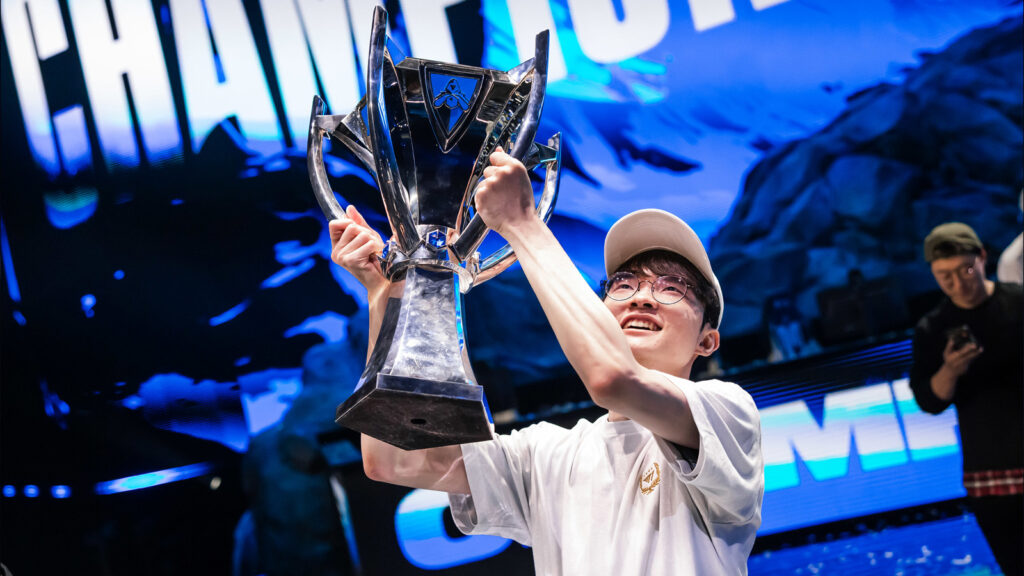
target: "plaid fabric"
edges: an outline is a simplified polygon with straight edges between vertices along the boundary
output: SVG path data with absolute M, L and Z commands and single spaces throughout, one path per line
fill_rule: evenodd
M 977 471 L 964 473 L 963 483 L 969 497 L 1002 496 L 1024 494 L 1024 467 L 1015 469 Z

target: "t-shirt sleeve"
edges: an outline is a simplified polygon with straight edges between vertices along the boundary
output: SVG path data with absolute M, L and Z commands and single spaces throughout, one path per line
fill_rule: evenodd
M 699 433 L 700 441 L 695 464 L 678 446 L 656 436 L 658 446 L 670 463 L 676 478 L 699 493 L 708 521 L 726 524 L 760 522 L 760 512 L 764 486 L 764 476 L 759 415 L 753 400 L 748 393 L 735 384 L 718 381 L 695 382 L 666 375 L 670 381 L 681 388 L 686 397 Z
M 471 491 L 471 495 L 449 494 L 451 511 L 456 525 L 464 534 L 484 534 L 511 538 L 524 545 L 531 545 L 530 536 L 529 490 L 533 456 L 532 437 L 537 435 L 539 426 L 532 426 L 520 431 L 514 431 L 509 435 L 495 435 L 494 440 L 462 445 L 463 459 Z
M 917 325 L 913 340 L 912 355 L 913 361 L 910 373 L 910 386 L 917 404 L 923 411 L 934 414 L 942 413 L 952 402 L 938 398 L 931 386 L 931 379 L 942 366 L 942 353 L 947 343 L 935 334 L 935 330 L 927 317 Z

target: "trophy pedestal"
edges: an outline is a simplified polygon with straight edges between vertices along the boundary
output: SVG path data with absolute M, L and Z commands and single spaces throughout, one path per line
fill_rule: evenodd
M 456 382 L 443 382 L 391 375 L 378 374 L 375 384 L 364 384 L 337 409 L 336 418 L 337 423 L 406 450 L 410 450 L 490 440 L 492 436 L 483 399 L 483 388 L 479 385 Z

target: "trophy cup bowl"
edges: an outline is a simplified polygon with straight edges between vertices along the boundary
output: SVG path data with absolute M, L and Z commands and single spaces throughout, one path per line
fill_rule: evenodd
M 307 149 L 307 164 L 316 199 L 328 220 L 346 217 L 331 188 L 323 162 L 323 138 L 332 137 L 345 146 L 372 176 L 380 189 L 392 234 L 380 259 L 384 275 L 392 282 L 392 290 L 372 355 L 352 395 L 337 408 L 336 423 L 407 450 L 489 440 L 492 436 L 483 388 L 476 383 L 467 357 L 462 320 L 461 294 L 510 267 L 516 256 L 507 244 L 482 260 L 477 250 L 488 230 L 473 208 L 473 194 L 492 153 L 500 145 L 532 171 L 543 164 L 545 171 L 536 213 L 547 222 L 556 200 L 560 169 L 560 134 L 554 135 L 545 146 L 534 141 L 544 99 L 548 50 L 548 31 L 537 34 L 535 57 L 506 72 L 405 57 L 386 35 L 387 12 L 379 5 L 374 11 L 365 96 L 348 115 L 325 115 L 323 99 L 314 95 Z

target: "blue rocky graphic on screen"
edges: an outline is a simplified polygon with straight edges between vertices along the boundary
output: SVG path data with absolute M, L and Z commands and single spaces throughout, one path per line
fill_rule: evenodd
M 476 99 L 482 81 L 481 77 L 464 76 L 428 71 L 427 75 L 429 92 L 431 96 L 431 103 L 428 107 L 431 123 L 439 142 L 444 149 L 448 149 L 448 143 L 457 136 L 470 117 L 469 113 Z

